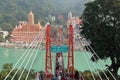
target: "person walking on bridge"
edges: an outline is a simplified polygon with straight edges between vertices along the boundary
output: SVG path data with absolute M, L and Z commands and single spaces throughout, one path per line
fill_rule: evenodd
M 74 77 L 75 79 L 76 80 L 81 80 L 81 78 L 79 73 L 76 69 Z

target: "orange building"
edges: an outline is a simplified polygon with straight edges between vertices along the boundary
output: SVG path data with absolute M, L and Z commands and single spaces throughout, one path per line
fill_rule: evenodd
M 35 37 L 35 35 L 36 37 L 38 33 L 42 30 L 42 27 L 39 21 L 36 25 L 34 22 L 34 15 L 31 10 L 30 13 L 28 15 L 28 22 L 22 21 L 20 21 L 18 26 L 15 26 L 15 27 L 12 32 L 11 35 L 10 41 L 13 42 L 32 42 Z

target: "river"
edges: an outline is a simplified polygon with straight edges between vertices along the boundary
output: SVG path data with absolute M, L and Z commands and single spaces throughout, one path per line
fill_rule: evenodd
M 98 69 L 105 69 L 105 64 L 109 64 L 108 65 L 111 63 L 109 59 L 107 59 L 104 61 L 100 60 L 96 63 L 91 61 L 90 58 L 92 56 L 89 56 L 88 52 L 76 51 L 74 51 L 74 56 L 75 60 L 74 58 L 75 61 L 74 66 L 75 64 L 75 69 L 80 70 L 78 71 L 83 71 L 92 69 L 92 71 L 94 71 Z M 8 48 L 0 47 L 0 70 L 2 69 L 2 65 L 8 63 L 12 63 L 14 66 L 15 64 L 22 54 L 24 53 L 25 49 L 20 49 Z M 39 50 L 38 54 L 34 63 L 32 69 L 36 69 L 34 70 L 39 71 L 41 70 L 44 71 L 45 69 L 45 50 Z M 52 57 L 53 55 L 52 60 L 53 68 L 54 70 L 55 57 L 55 53 L 52 53 Z M 64 64 L 66 68 L 67 66 L 67 57 L 64 57 Z M 67 53 L 64 53 L 64 56 L 67 56 Z M 24 67 L 26 63 L 24 63 L 22 67 Z M 85 58 L 85 57 L 87 58 L 87 63 Z M 90 65 L 90 69 L 88 65 L 88 63 Z M 96 67 L 95 68 L 93 64 L 95 64 Z M 27 70 L 29 67 L 31 66 L 27 66 Z M 120 70 L 119 73 L 120 75 Z M 20 63 L 19 64 L 20 66 Z

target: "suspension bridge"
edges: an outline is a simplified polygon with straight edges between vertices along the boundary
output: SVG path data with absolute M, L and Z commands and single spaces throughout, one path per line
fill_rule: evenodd
M 73 25 L 69 25 L 68 32 L 68 41 L 67 45 L 62 44 L 62 38 L 61 40 L 62 34 L 61 36 L 61 31 L 62 30 L 58 29 L 57 37 L 56 35 L 57 41 L 53 43 L 55 43 L 56 44 L 52 44 L 51 35 L 51 28 L 49 24 L 42 29 L 42 32 L 40 32 L 36 35 L 34 39 L 28 47 L 27 47 L 25 51 L 21 56 L 13 67 L 9 72 L 7 75 L 4 80 L 15 80 L 15 77 L 19 71 L 23 64 L 25 64 L 24 68 L 20 74 L 18 79 L 16 80 L 22 80 L 21 77 L 24 76 L 25 68 L 30 64 L 25 80 L 29 80 L 28 77 L 30 76 L 30 72 L 32 68 L 38 54 L 39 54 L 38 51 L 41 50 L 42 46 L 41 44 L 42 44 L 43 39 L 46 39 L 46 43 L 45 48 L 46 48 L 45 65 L 45 78 L 44 76 L 43 80 L 52 80 L 54 75 L 55 80 L 87 80 L 82 73 L 79 73 L 78 78 L 79 79 L 76 79 L 76 75 L 74 63 L 75 63 L 74 58 L 74 41 L 76 40 L 78 44 L 77 44 L 78 46 L 84 48 L 81 50 L 84 50 L 84 60 L 87 65 L 85 66 L 88 66 L 91 74 L 92 76 L 92 80 L 111 80 L 112 77 L 112 80 L 117 80 L 111 72 L 107 69 L 106 70 L 108 71 L 107 75 L 106 72 L 103 70 L 101 65 L 96 66 L 94 62 L 92 65 L 96 68 L 99 67 L 102 71 L 102 72 L 105 77 L 103 78 L 100 73 L 101 72 L 97 71 L 96 72 L 98 76 L 98 79 L 96 79 L 95 75 L 94 75 L 91 67 L 85 54 L 89 55 L 87 56 L 96 55 L 96 57 L 93 56 L 93 57 L 95 60 L 100 58 L 87 41 L 86 38 L 83 45 L 83 40 L 81 40 L 85 37 L 82 34 L 77 31 Z M 10 74 L 12 74 L 12 73 L 17 66 L 17 69 L 13 75 L 11 79 L 9 79 Z M 67 64 L 64 64 L 64 57 L 67 57 L 68 60 Z M 56 58 L 55 59 L 55 64 L 54 68 L 53 67 L 52 62 L 52 58 Z M 35 80 L 39 80 L 39 74 L 36 74 L 35 79 Z M 69 54 L 66 56 L 62 55 L 67 52 Z M 56 56 L 54 57 L 52 55 L 52 53 L 56 53 Z M 65 65 L 67 65 L 67 72 L 65 69 Z M 92 54 L 90 54 L 86 53 L 88 52 Z M 110 76 L 108 76 L 108 73 L 109 73 Z M 85 43 L 87 46 L 84 45 Z M 54 73 L 53 74 L 53 69 L 54 71 Z

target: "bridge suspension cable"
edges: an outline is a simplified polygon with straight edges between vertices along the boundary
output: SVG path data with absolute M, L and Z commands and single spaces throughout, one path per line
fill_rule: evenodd
M 91 49 L 92 51 L 89 52 L 93 53 L 95 56 L 96 54 L 96 56 L 99 60 L 100 58 L 93 48 L 91 46 L 87 41 L 85 38 L 85 42 L 88 46 L 85 47 L 91 48 L 89 50 Z M 106 69 L 113 78 L 115 80 L 116 80 L 115 76 L 111 73 L 109 69 L 106 68 Z M 104 74 L 105 76 L 105 71 L 103 69 L 102 71 Z M 81 37 L 84 38 L 82 34 L 80 32 Z M 96 61 L 97 59 L 93 56 Z M 100 64 L 98 65 L 101 66 Z M 102 61 L 101 62 L 102 64 Z M 103 67 L 101 67 L 101 68 L 102 68 Z
M 88 66 L 90 70 L 90 72 L 92 76 L 93 80 L 95 80 L 95 77 L 93 73 L 89 63 L 88 62 L 87 58 L 84 53 L 84 57 Z M 80 47 L 80 43 L 81 43 L 77 37 L 78 43 L 79 41 L 79 45 Z M 81 44 L 82 48 L 84 47 L 82 46 Z
M 33 51 L 32 52 L 32 53 L 27 61 L 27 62 L 20 76 L 19 76 L 18 80 L 20 80 L 25 70 L 25 69 L 30 61 L 30 60 L 32 57 L 35 50 L 35 47 Z M 40 44 L 41 45 L 42 40 L 41 38 L 40 43 L 39 45 L 39 41 L 38 39 L 37 48 Z
M 13 80 L 19 70 L 20 69 L 27 58 L 27 56 L 28 58 L 31 51 L 34 47 L 33 45 L 28 52 L 27 52 L 25 57 L 22 62 L 13 76 L 11 80 Z M 36 40 L 34 44 L 38 43 L 37 44 L 40 42 L 38 41 L 40 40 Z M 39 39 L 39 36 L 38 37 Z
M 99 72 L 100 71 L 97 71 L 98 77 L 99 75 L 100 80 L 102 80 L 102 78 Z M 95 69 L 97 69 L 97 66 L 96 68 L 95 63 L 92 63 Z M 80 40 L 80 42 L 83 49 L 84 46 L 82 44 L 82 40 Z M 91 56 L 87 53 L 86 49 L 84 53 L 88 54 L 89 58 Z M 79 40 L 78 37 L 77 40 Z M 86 58 L 85 54 L 84 55 Z
M 41 49 L 40 44 L 40 43 L 36 52 L 32 60 L 29 70 L 29 69 L 26 77 L 25 80 L 27 80 L 28 78 L 30 71 L 32 69 L 32 67 L 38 54 L 39 49 Z M 39 47 L 40 47 L 40 48 Z
M 101 68 L 100 64 L 97 65 L 99 65 L 99 69 L 100 67 L 103 73 L 107 79 L 108 80 L 109 80 L 109 79 L 102 67 Z M 91 53 L 90 49 L 86 46 L 86 50 L 87 49 L 89 53 Z M 100 79 L 102 80 L 100 74 L 99 75 Z M 93 57 L 95 60 L 97 59 L 93 56 Z M 89 54 L 88 54 L 89 56 L 91 55 Z M 99 73 L 98 70 L 97 72 Z M 80 38 L 80 40 L 81 40 L 81 39 Z
M 36 36 L 33 41 L 30 45 L 24 52 L 22 55 L 13 67 L 7 75 L 4 80 L 6 80 L 9 76 L 11 73 L 15 68 L 22 59 L 26 54 L 26 52 L 27 52 L 29 48 L 32 48 L 30 46 L 32 46 L 34 41 L 35 41 L 35 40 L 37 36 Z
M 77 34 L 78 34 L 75 28 L 74 30 L 76 35 L 75 35 L 79 43 L 81 43 L 81 47 L 84 48 L 83 44 L 82 43 L 82 39 L 80 37 L 79 38 Z M 98 70 L 97 73 L 100 79 L 102 80 L 102 78 Z M 97 70 L 97 66 L 94 65 L 96 64 L 92 62 L 92 63 L 95 69 L 96 68 Z M 85 53 L 89 55 L 87 56 L 91 57 L 90 54 L 88 54 L 86 50 L 85 48 Z M 84 55 L 86 58 L 85 54 Z M 79 36 L 80 36 L 80 35 L 79 34 Z M 80 46 L 80 45 L 79 44 L 79 46 Z M 83 48 L 83 50 L 84 50 L 84 49 Z M 90 51 L 89 50 L 89 52 L 90 52 Z
M 82 48 L 84 47 L 82 43 L 82 39 L 81 38 L 83 37 L 79 38 L 77 34 L 77 39 L 81 44 Z M 102 71 L 107 79 L 108 80 L 110 79 L 108 77 L 102 68 L 101 66 Z M 100 79 L 102 80 L 102 78 L 97 70 L 97 73 Z M 91 53 L 90 49 L 86 46 L 86 49 Z M 93 62 L 93 64 L 95 68 L 95 64 Z M 90 54 L 87 55 L 90 57 Z M 96 59 L 95 56 L 94 58 Z M 99 66 L 100 68 L 100 63 Z M 79 40 L 80 40 L 81 41 L 79 41 Z M 85 52 L 86 52 L 86 51 L 85 50 Z
M 99 75 L 100 80 L 103 80 L 99 72 L 100 71 L 97 71 L 98 77 Z M 109 80 L 109 79 L 105 73 L 103 74 L 106 76 L 107 80 Z M 95 63 L 92 63 L 96 69 L 97 69 L 97 66 L 96 68 Z M 90 57 L 90 54 L 87 53 L 89 57 Z M 81 41 L 81 40 L 80 39 L 80 41 Z M 101 67 L 101 69 L 102 69 L 102 68 Z
M 14 66 L 10 71 L 8 74 L 5 78 L 4 80 L 6 80 L 18 64 L 22 59 L 25 56 L 26 57 L 28 54 L 26 54 L 28 50 L 30 51 L 29 49 L 31 49 L 33 47 L 32 45 L 34 44 L 34 42 L 36 42 L 37 39 L 40 39 L 38 38 L 40 36 L 40 31 L 39 33 L 34 39 L 29 46 L 25 51 L 19 59 Z M 15 77 L 16 74 L 17 74 L 18 70 L 21 67 L 24 61 L 22 62 L 21 66 L 19 66 L 19 67 L 14 75 L 11 80 Z M 32 46 L 32 47 L 31 47 Z M 25 56 L 26 55 L 26 56 Z M 25 59 L 25 58 L 24 58 Z
M 41 43 L 40 41 L 40 43 L 36 52 L 34 57 L 32 61 L 29 69 L 26 77 L 25 80 L 27 80 L 31 69 L 32 69 L 33 64 L 37 56 L 37 54 L 40 46 L 40 50 L 41 49 L 40 45 Z M 44 37 L 42 37 L 42 39 L 41 42 L 42 41 Z M 45 27 L 45 29 L 46 29 L 46 28 Z M 45 33 L 44 32 L 44 34 L 45 34 Z

